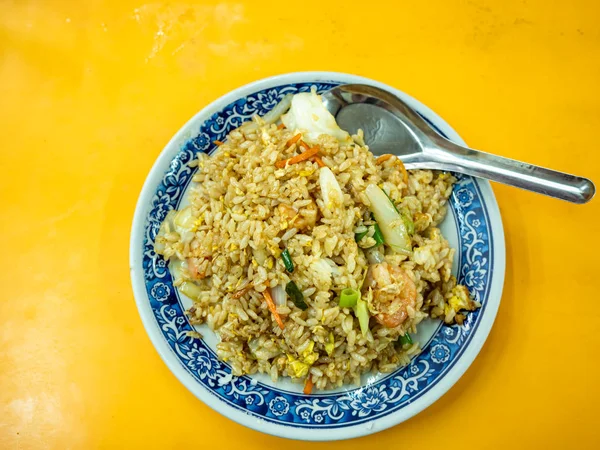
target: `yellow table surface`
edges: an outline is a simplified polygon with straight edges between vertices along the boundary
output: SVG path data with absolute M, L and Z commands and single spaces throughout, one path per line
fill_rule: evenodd
M 131 291 L 128 264 L 129 233 L 136 200 L 151 165 L 171 136 L 200 108 L 235 87 L 269 75 L 298 70 L 332 70 L 366 75 L 402 89 L 437 111 L 473 147 L 600 180 L 600 53 L 599 2 L 574 0 L 561 5 L 543 0 L 398 2 L 306 1 L 173 2 L 4 0 L 0 2 L 1 247 L 5 256 L 0 275 L 0 448 L 170 448 L 301 449 L 307 444 L 279 439 L 240 426 L 205 406 L 181 385 L 162 362 L 143 329 Z M 494 184 L 506 231 L 507 266 L 504 293 L 495 325 L 478 358 L 457 384 L 431 407 L 405 423 L 376 435 L 341 443 L 311 444 L 311 448 L 345 449 L 390 448 L 598 448 L 600 440 L 600 311 L 598 307 L 600 199 L 578 206 Z

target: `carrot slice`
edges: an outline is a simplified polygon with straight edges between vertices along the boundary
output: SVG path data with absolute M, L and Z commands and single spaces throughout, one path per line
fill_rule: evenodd
M 311 375 L 309 374 L 305 383 L 304 390 L 303 388 L 303 393 L 306 395 L 310 395 L 312 392 L 313 387 L 313 383 Z
M 212 142 L 216 145 L 219 146 L 220 146 L 224 144 L 225 143 L 219 140 L 216 140 Z
M 278 125 L 277 128 L 277 129 L 281 130 L 281 129 L 285 128 L 285 125 L 282 123 Z
M 316 155 L 312 158 L 319 166 L 320 167 L 326 167 L 326 165 L 318 155 Z
M 284 330 L 284 324 L 281 317 L 277 311 L 276 306 L 272 298 L 269 288 L 266 288 L 264 292 L 263 290 L 263 295 L 267 303 L 268 308 L 273 315 L 280 329 Z
M 310 159 L 318 153 L 319 149 L 318 147 L 314 147 L 309 149 L 302 153 L 293 157 L 283 160 L 277 161 L 274 165 L 278 168 L 283 168 L 289 164 L 294 164 Z
M 386 161 L 390 159 L 393 156 L 390 154 L 386 154 L 379 156 L 376 160 L 376 164 L 381 164 Z
M 287 141 L 286 146 L 288 147 L 300 140 L 302 136 L 301 133 L 298 133 L 298 134 L 294 136 L 290 139 Z
M 300 140 L 299 143 L 299 145 L 303 147 L 304 149 L 308 150 L 310 147 L 307 143 L 302 140 Z

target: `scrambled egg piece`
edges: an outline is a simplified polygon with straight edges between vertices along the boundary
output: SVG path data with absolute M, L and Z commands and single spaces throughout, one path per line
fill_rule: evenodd
M 276 245 L 273 243 L 271 242 L 267 244 L 267 247 L 272 254 L 276 257 L 279 257 L 281 253 L 281 252 L 280 248 Z
M 314 340 L 309 345 L 302 353 L 298 359 L 291 355 L 287 353 L 288 361 L 287 365 L 290 376 L 297 378 L 302 378 L 306 376 L 311 366 L 316 362 L 319 357 L 319 353 L 314 351 Z
M 331 169 L 325 167 L 320 169 L 319 174 L 319 182 L 321 189 L 324 203 L 328 209 L 333 209 L 334 207 L 341 206 L 343 202 L 343 193 L 337 180 Z
M 452 296 L 448 301 L 447 309 L 446 314 L 449 312 L 449 308 L 452 308 L 456 312 L 463 310 L 473 311 L 477 308 L 477 304 L 472 300 L 467 288 L 464 286 L 455 286 L 451 292 Z
M 335 348 L 335 344 L 333 332 L 330 332 L 329 335 L 328 342 L 329 343 L 325 344 L 325 349 L 329 357 L 330 356 L 331 356 Z
M 301 355 L 304 362 L 311 365 L 315 363 L 319 356 L 318 352 L 313 351 L 315 345 L 314 341 L 311 341 L 309 345 L 305 351 Z
M 309 365 L 298 360 L 293 359 L 292 357 L 288 355 L 288 358 L 292 358 L 288 363 L 288 371 L 292 377 L 301 378 L 305 377 L 308 373 L 310 367 Z
M 201 225 L 203 220 L 204 214 L 202 214 L 195 220 L 191 229 L 192 232 L 196 232 Z

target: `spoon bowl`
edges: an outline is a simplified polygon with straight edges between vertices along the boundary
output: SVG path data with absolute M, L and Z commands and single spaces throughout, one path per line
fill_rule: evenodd
M 325 106 L 334 117 L 341 128 L 353 134 L 362 128 L 366 143 L 374 155 L 393 154 L 400 158 L 407 169 L 425 169 L 446 170 L 487 179 L 579 204 L 585 203 L 591 200 L 595 193 L 595 187 L 591 180 L 479 151 L 453 143 L 443 137 L 415 111 L 401 99 L 387 91 L 373 86 L 361 84 L 346 84 L 334 88 L 323 94 L 322 99 Z

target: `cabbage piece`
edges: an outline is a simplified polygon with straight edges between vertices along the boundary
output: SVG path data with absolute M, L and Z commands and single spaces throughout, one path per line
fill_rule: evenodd
M 397 252 L 403 254 L 408 254 L 411 250 L 411 240 L 405 223 L 395 207 L 384 192 L 380 188 L 373 184 L 369 184 L 366 189 L 366 194 L 371 204 L 370 208 L 381 230 L 385 239 L 385 244 Z
M 303 140 L 311 144 L 315 143 L 320 135 L 325 134 L 332 136 L 342 142 L 351 142 L 350 135 L 338 126 L 333 116 L 325 107 L 320 97 L 314 92 L 308 93 L 300 93 L 293 96 L 289 112 L 281 117 L 283 124 L 290 130 L 301 132 L 303 136 Z
M 179 287 L 179 291 L 191 299 L 195 301 L 199 301 L 202 293 L 202 289 L 197 285 L 190 281 L 184 281 Z
M 196 223 L 197 219 L 192 215 L 192 206 L 187 206 L 187 207 L 177 212 L 174 217 L 173 220 L 175 230 L 180 236 L 181 240 L 184 244 L 191 242 L 194 236 L 194 232 L 197 227 Z
M 333 172 L 327 167 L 322 167 L 319 172 L 319 182 L 324 203 L 326 208 L 331 210 L 342 205 L 343 201 L 343 194 L 339 184 Z
M 279 284 L 272 288 L 271 289 L 271 294 L 273 299 L 276 306 L 286 306 L 287 302 L 287 294 L 282 284 Z

